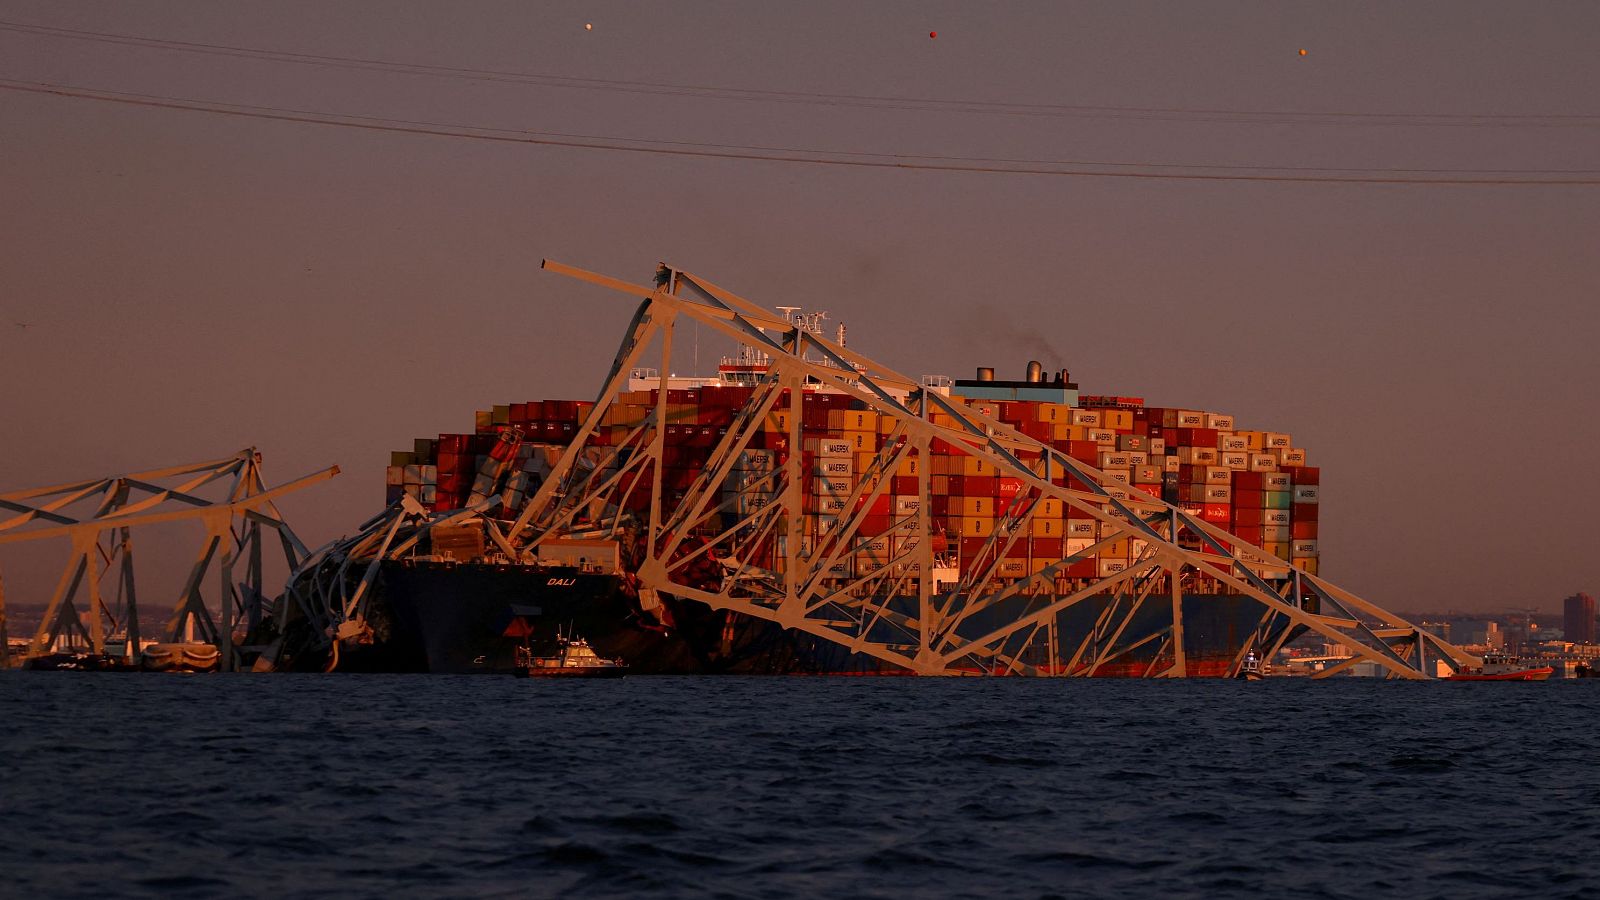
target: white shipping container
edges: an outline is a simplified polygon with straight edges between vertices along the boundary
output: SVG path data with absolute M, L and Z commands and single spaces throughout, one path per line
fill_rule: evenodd
M 1150 453 L 1153 457 L 1163 455 L 1166 451 L 1166 441 L 1162 438 L 1150 438 L 1148 445 Z
M 1282 472 L 1265 473 L 1262 480 L 1265 490 L 1274 491 L 1289 491 L 1292 486 L 1292 478 L 1290 473 Z
M 1164 472 L 1172 473 L 1176 473 L 1181 471 L 1182 462 L 1179 456 L 1175 455 L 1162 456 L 1163 464 L 1162 462 Z
M 1262 520 L 1264 525 L 1281 525 L 1286 526 L 1290 524 L 1290 510 L 1268 509 L 1262 511 Z
M 1097 428 L 1101 426 L 1102 420 L 1100 411 L 1074 408 L 1070 410 L 1070 424 Z
M 1232 486 L 1225 484 L 1207 484 L 1204 489 L 1205 503 L 1230 503 L 1232 499 Z
M 1288 466 L 1305 466 L 1307 459 L 1307 454 L 1304 449 L 1294 448 L 1281 448 L 1275 451 L 1281 465 Z
M 829 517 L 835 517 L 845 511 L 845 497 L 819 496 L 816 500 L 815 508 L 819 514 L 818 518 Z
M 836 458 L 853 459 L 855 448 L 852 442 L 848 440 L 833 438 L 822 438 L 812 437 L 805 440 L 804 449 L 819 458 L 819 463 L 822 458 Z
M 1291 547 L 1291 555 L 1295 558 L 1315 558 L 1319 556 L 1318 543 L 1314 538 L 1307 540 L 1303 540 L 1293 541 Z
M 1250 453 L 1250 460 L 1249 471 L 1254 472 L 1273 472 L 1277 470 L 1277 462 L 1274 456 L 1269 453 Z
M 854 489 L 854 480 L 849 478 L 838 478 L 818 477 L 813 480 L 813 493 L 819 497 L 829 497 L 846 498 Z
M 1249 444 L 1248 440 L 1245 436 L 1236 434 L 1219 435 L 1219 448 L 1225 452 L 1249 452 Z
M 403 486 L 405 482 L 404 474 L 405 466 L 389 466 L 386 470 L 386 486 Z
M 1205 427 L 1218 430 L 1232 430 L 1235 426 L 1235 417 L 1230 414 L 1207 413 L 1205 417 Z
M 1131 451 L 1126 454 L 1128 461 L 1128 465 L 1132 468 L 1137 468 L 1148 464 L 1149 460 L 1149 454 L 1142 451 Z
M 1246 471 L 1249 467 L 1250 456 L 1249 452 L 1225 451 L 1218 454 L 1220 464 L 1234 471 Z
M 1232 471 L 1226 467 L 1213 465 L 1204 467 L 1204 476 L 1206 484 L 1231 484 L 1232 475 Z
M 403 475 L 403 480 L 405 484 L 421 484 L 421 466 L 414 464 L 404 466 Z
M 1291 527 L 1284 525 L 1261 525 L 1263 543 L 1279 543 L 1291 541 Z
M 1176 427 L 1183 428 L 1195 428 L 1204 427 L 1204 413 L 1200 411 L 1184 410 L 1178 410 L 1176 413 Z
M 765 472 L 770 471 L 775 467 L 777 455 L 773 450 L 747 450 L 741 452 L 735 462 L 735 468 L 740 471 L 753 472 Z
M 1263 434 L 1263 447 L 1269 450 L 1284 448 L 1290 448 L 1292 445 L 1291 435 L 1284 433 L 1278 433 L 1268 432 Z
M 996 569 L 996 576 L 1004 578 L 1018 578 L 1027 576 L 1027 560 L 1023 559 L 1002 558 L 999 562 Z
M 816 476 L 833 478 L 842 477 L 851 477 L 854 473 L 854 461 L 851 456 L 840 457 L 818 458 L 815 461 L 813 474 Z
M 1087 440 L 1094 441 L 1099 444 L 1114 447 L 1117 435 L 1115 430 L 1096 428 L 1090 428 L 1086 430 Z
M 1098 535 L 1098 521 L 1093 519 L 1084 519 L 1070 518 L 1065 520 L 1065 533 L 1069 541 L 1076 539 L 1088 539 L 1092 543 L 1094 538 Z
M 1098 561 L 1099 577 L 1108 577 L 1123 572 L 1129 566 L 1129 561 L 1125 559 L 1117 559 L 1100 557 Z
M 1304 504 L 1317 504 L 1319 501 L 1319 485 L 1298 485 L 1293 488 L 1294 495 L 1293 502 Z
M 1132 465 L 1128 453 L 1100 451 L 1098 466 L 1103 469 L 1127 469 Z
M 1131 471 L 1125 468 L 1106 468 L 1102 470 L 1108 482 L 1115 482 L 1126 485 L 1131 483 Z
M 1064 552 L 1068 557 L 1084 553 L 1097 541 L 1092 537 L 1068 537 L 1064 543 Z
M 895 517 L 902 517 L 916 514 L 920 508 L 920 497 L 913 496 L 895 495 L 893 508 Z

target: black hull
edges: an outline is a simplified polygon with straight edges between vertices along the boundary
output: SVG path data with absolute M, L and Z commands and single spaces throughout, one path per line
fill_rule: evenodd
M 513 674 L 517 668 L 517 649 L 526 643 L 536 656 L 553 654 L 559 632 L 584 637 L 602 657 L 622 659 L 631 674 L 910 674 L 904 669 L 805 633 L 786 630 L 768 622 L 714 610 L 697 602 L 664 597 L 665 615 L 646 615 L 618 576 L 561 568 L 398 561 L 384 563 L 370 620 L 377 638 L 373 646 L 341 655 L 339 670 L 473 674 Z M 1185 645 L 1190 676 L 1228 677 L 1246 642 L 1251 640 L 1262 608 L 1247 598 L 1207 594 L 1185 600 Z M 1137 676 L 1151 674 L 1160 640 L 1154 640 L 1146 653 L 1130 653 L 1094 672 L 1099 676 Z M 1129 626 L 1126 637 L 1164 628 L 1170 611 L 1149 603 Z M 1089 628 L 1110 598 L 1080 603 L 1074 611 Z M 1048 660 L 1031 661 L 1047 671 Z

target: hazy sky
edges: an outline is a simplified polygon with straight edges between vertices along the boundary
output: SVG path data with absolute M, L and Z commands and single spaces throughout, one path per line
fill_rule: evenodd
M 1323 574 L 1377 602 L 1400 609 L 1551 607 L 1573 590 L 1600 591 L 1596 530 L 1600 308 L 1600 187 L 1303 184 L 894 171 L 554 148 L 239 118 L 0 90 L 0 490 L 262 449 L 273 482 L 339 463 L 346 474 L 283 505 L 309 544 L 349 531 L 381 506 L 387 453 L 420 436 L 471 429 L 474 408 L 527 399 L 592 396 L 633 305 L 537 269 L 542 256 L 643 282 L 664 259 L 764 303 L 821 307 L 849 325 L 852 345 L 906 372 L 966 376 L 979 364 L 1016 377 L 1030 355 L 1068 367 L 1085 390 L 1234 413 L 1243 426 L 1289 431 L 1323 470 Z M 1343 169 L 1600 170 L 1600 3 L 800 3 L 0 3 L 0 21 L 265 50 L 625 82 L 788 92 L 809 102 L 459 79 L 0 32 L 0 79 L 358 116 L 629 139 L 945 157 Z M 43 599 L 65 545 L 0 553 L 13 599 Z M 816 102 L 820 94 L 1118 109 L 1097 115 L 937 104 Z M 176 582 L 186 549 L 165 533 L 145 553 L 153 578 Z M 1399 118 L 1129 112 L 1129 108 L 1385 114 Z M 1438 115 L 1576 116 L 1580 119 L 1427 119 Z M 173 588 L 144 594 L 146 606 L 168 607 Z

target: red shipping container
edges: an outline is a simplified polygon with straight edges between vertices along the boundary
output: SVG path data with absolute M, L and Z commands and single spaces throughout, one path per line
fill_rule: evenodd
M 889 515 L 870 514 L 863 518 L 861 526 L 859 530 L 861 534 L 872 536 L 880 535 L 892 528 L 893 518 Z
M 1060 538 L 1033 538 L 1031 542 L 1032 556 L 1036 559 L 1057 560 L 1063 556 L 1064 541 Z
M 950 476 L 950 493 L 954 495 L 972 497 L 992 497 L 997 495 L 999 486 L 999 478 L 994 476 Z
M 894 476 L 891 480 L 891 490 L 893 494 L 904 496 L 917 496 L 919 489 L 919 478 L 915 476 Z
M 938 517 L 947 517 L 949 513 L 950 499 L 949 495 L 936 494 L 931 497 L 930 508 L 931 515 Z
M 1193 447 L 1215 449 L 1218 445 L 1218 433 L 1216 429 L 1202 428 L 1178 428 L 1177 430 L 1179 444 Z
M 1090 558 L 1070 564 L 1066 569 L 1067 578 L 1086 579 L 1098 578 L 1098 568 L 1097 559 Z
M 1233 500 L 1232 504 L 1236 509 L 1251 508 L 1259 509 L 1263 507 L 1265 501 L 1264 492 L 1258 489 L 1241 489 L 1236 485 L 1233 494 Z M 1252 473 L 1235 473 L 1236 478 L 1240 475 Z
M 1291 525 L 1291 538 L 1294 540 L 1308 540 L 1317 538 L 1318 534 L 1318 523 L 1315 521 L 1305 521 L 1293 521 Z
M 1239 507 L 1234 510 L 1234 523 L 1239 526 L 1264 526 L 1264 510 L 1257 508 L 1251 508 Z
M 1320 468 L 1303 466 L 1296 469 L 1294 475 L 1294 483 L 1298 485 L 1315 485 L 1320 484 Z
M 871 501 L 867 515 L 871 517 L 879 517 L 888 518 L 893 512 L 893 499 L 890 495 L 884 494 Z M 860 504 L 865 505 L 868 498 L 864 493 Z
M 1236 524 L 1233 529 L 1233 533 L 1243 540 L 1253 545 L 1258 545 L 1262 542 L 1263 534 L 1262 526 L 1245 526 Z
M 1075 459 L 1091 465 L 1098 465 L 1099 453 L 1102 448 L 1097 442 L 1084 440 L 1069 441 L 1068 455 Z
M 1202 504 L 1202 518 L 1206 521 L 1211 523 L 1225 526 L 1231 523 L 1233 516 L 1233 509 L 1227 504 Z
M 1319 504 L 1293 504 L 1291 512 L 1293 521 L 1316 522 L 1318 518 L 1318 514 Z
M 1236 497 L 1241 490 L 1260 492 L 1265 489 L 1264 473 L 1256 472 L 1233 472 L 1233 483 Z
M 968 561 L 974 560 L 988 543 L 988 538 L 962 538 L 959 542 L 959 552 L 961 560 Z
M 1021 479 L 1010 477 L 998 477 L 997 495 L 1003 497 L 1015 497 L 1020 493 L 1023 483 Z

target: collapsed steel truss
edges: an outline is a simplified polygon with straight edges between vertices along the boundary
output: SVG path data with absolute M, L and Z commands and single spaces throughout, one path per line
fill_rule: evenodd
M 993 673 L 1089 675 L 1147 643 L 1160 642 L 1147 675 L 1181 677 L 1189 674 L 1184 641 L 1184 598 L 1200 578 L 1260 604 L 1256 640 L 1245 640 L 1232 670 L 1252 648 L 1269 658 L 1299 626 L 1350 649 L 1351 659 L 1318 673 L 1324 678 L 1366 661 L 1397 678 L 1431 678 L 1435 659 L 1452 669 L 1478 662 L 1458 647 L 1159 498 L 1110 479 L 1099 470 L 690 273 L 664 267 L 655 287 L 643 287 L 546 260 L 543 268 L 642 299 L 595 405 L 555 468 L 504 535 L 522 553 L 563 534 L 619 527 L 626 490 L 650 491 L 640 582 L 645 587 L 805 632 L 920 674 Z M 957 454 L 979 457 L 1024 487 L 953 587 L 936 582 L 933 540 L 918 540 L 903 552 L 838 579 L 830 569 L 870 543 L 860 528 L 871 504 L 887 490 L 890 476 L 911 453 L 926 461 L 936 440 Z M 663 504 L 664 434 L 674 328 L 683 319 L 709 327 L 770 357 L 770 367 L 692 485 L 674 505 Z M 842 392 L 896 422 L 870 472 L 861 473 L 837 520 L 807 546 L 802 539 L 802 387 L 811 383 Z M 655 412 L 612 451 L 619 464 L 572 478 L 580 450 L 627 385 L 631 371 L 659 335 L 661 380 Z M 997 578 L 1000 562 L 1028 529 L 1048 497 L 1102 524 L 1097 543 L 1015 580 Z M 787 402 L 789 449 L 785 461 L 756 485 L 772 500 L 754 508 L 739 502 L 751 479 L 733 480 L 735 462 L 780 402 Z M 1140 553 L 1124 571 L 1057 590 L 1068 567 L 1125 537 Z M 917 475 L 921 503 L 893 525 L 908 536 L 933 534 L 929 466 Z M 1066 629 L 1064 614 L 1091 597 L 1111 598 L 1089 628 Z M 1165 626 L 1124 638 L 1130 623 L 1150 603 L 1170 610 Z M 685 576 L 703 554 L 711 554 L 726 575 L 716 586 Z M 781 572 L 770 567 L 771 537 L 783 536 Z
M 222 459 L 0 494 L 0 511 L 12 513 L 0 521 L 0 545 L 65 538 L 72 549 L 28 650 L 30 656 L 43 654 L 60 644 L 84 646 L 95 653 L 105 653 L 107 631 L 126 633 L 126 653 L 131 657 L 139 652 L 141 625 L 134 564 L 133 528 L 169 522 L 198 521 L 205 531 L 199 552 L 162 632 L 170 642 L 190 637 L 219 646 L 225 669 L 232 664 L 234 624 L 259 625 L 269 605 L 263 591 L 263 528 L 277 533 L 289 570 L 295 570 L 308 553 L 273 503 L 276 499 L 339 474 L 335 466 L 268 490 L 261 475 L 261 456 L 253 447 Z M 213 618 L 206 602 L 204 583 L 216 562 L 220 622 Z M 115 571 L 113 602 L 107 602 L 101 582 Z M 77 607 L 80 590 L 87 594 L 87 617 Z M 242 579 L 235 583 L 235 569 L 243 561 Z
M 1139 489 L 1135 489 L 1017 430 L 694 275 L 662 266 L 655 286 L 641 286 L 545 260 L 543 268 L 641 299 L 594 406 L 513 523 L 495 495 L 462 510 L 432 514 L 408 497 L 363 525 L 358 534 L 318 550 L 292 578 L 281 613 L 305 615 L 323 646 L 370 637 L 365 621 L 381 561 L 411 554 L 434 527 L 481 521 L 496 555 L 508 561 L 532 562 L 545 542 L 568 537 L 625 537 L 644 609 L 657 591 L 796 630 L 918 674 L 1096 675 L 1135 656 L 1145 677 L 1185 677 L 1196 673 L 1185 653 L 1185 604 L 1222 591 L 1260 606 L 1225 675 L 1236 673 L 1250 650 L 1270 659 L 1288 638 L 1307 629 L 1350 650 L 1350 658 L 1317 674 L 1323 678 L 1369 662 L 1391 677 L 1432 678 L 1437 660 L 1454 670 L 1479 660 L 1429 632 Z M 918 509 L 893 521 L 900 549 L 863 566 L 858 553 L 877 537 L 862 530 L 868 510 L 886 491 L 902 459 L 928 459 L 936 441 L 944 452 L 979 458 L 1024 487 L 953 583 L 939 581 L 928 464 L 918 467 Z M 686 492 L 670 498 L 663 481 L 675 327 L 685 320 L 711 328 L 769 357 L 770 365 Z M 814 537 L 804 532 L 802 388 L 837 390 L 896 422 L 868 472 L 860 472 L 836 519 Z M 1001 576 L 1002 562 L 1026 536 L 1048 499 L 1100 523 L 1096 543 L 1016 577 Z M 659 391 L 654 409 L 608 447 L 586 447 L 659 337 Z M 786 409 L 789 453 L 771 471 L 752 473 L 738 468 L 770 412 Z M 1139 553 L 1123 571 L 1096 579 L 1067 578 L 1068 568 L 1125 538 Z M 846 559 L 858 560 L 847 576 L 835 568 Z

